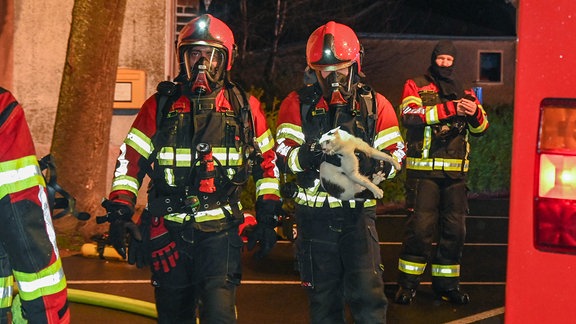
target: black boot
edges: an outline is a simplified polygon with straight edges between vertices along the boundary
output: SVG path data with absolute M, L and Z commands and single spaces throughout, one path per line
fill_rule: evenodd
M 468 294 L 462 292 L 458 289 L 452 289 L 454 290 L 450 290 L 442 292 L 438 294 L 441 299 L 448 302 L 459 305 L 464 305 L 469 303 L 470 302 L 470 298 Z
M 412 301 L 416 294 L 416 290 L 415 289 L 405 288 L 400 286 L 396 294 L 394 299 L 395 303 L 405 305 L 409 305 Z

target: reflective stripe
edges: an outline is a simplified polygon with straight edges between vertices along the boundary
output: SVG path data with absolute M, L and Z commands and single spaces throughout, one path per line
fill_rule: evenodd
M 290 139 L 301 145 L 305 142 L 305 136 L 302 130 L 302 127 L 294 124 L 288 123 L 283 123 L 277 127 L 276 138 L 278 142 L 284 141 L 286 139 Z
M 42 175 L 36 156 L 30 155 L 21 158 L 0 163 L 0 198 L 10 194 L 34 187 L 38 185 L 45 187 L 45 181 Z
M 173 147 L 162 147 L 157 156 L 159 165 L 166 166 L 186 167 L 190 167 L 192 162 L 191 149 L 189 148 L 176 148 L 176 152 Z M 223 166 L 238 166 L 242 165 L 244 160 L 241 151 L 235 148 L 217 147 L 213 147 L 212 152 L 213 158 L 217 160 Z
M 441 277 L 459 277 L 460 275 L 460 266 L 459 264 L 453 265 L 444 265 L 432 264 L 431 271 L 432 276 Z
M 154 148 L 151 139 L 139 130 L 135 128 L 131 128 L 124 141 L 127 145 L 131 147 L 135 150 L 146 159 L 148 159 L 150 155 L 154 150 Z
M 462 160 L 458 159 L 445 159 L 441 158 L 423 159 L 410 157 L 406 157 L 406 168 L 413 170 L 423 170 L 428 171 L 433 170 L 456 171 L 460 171 L 467 172 L 469 167 L 469 161 L 467 160 L 464 161 L 464 167 L 462 164 Z
M 420 275 L 424 273 L 426 265 L 426 263 L 419 263 L 407 261 L 400 258 L 399 261 L 398 268 L 401 272 L 413 275 Z
M 258 197 L 265 194 L 273 194 L 278 196 L 280 195 L 278 178 L 262 178 L 257 181 L 255 186 L 256 188 L 256 196 Z
M 129 191 L 137 195 L 140 185 L 136 178 L 125 175 L 119 175 L 121 176 L 117 176 L 113 179 L 112 186 L 112 191 L 120 190 L 124 190 Z
M 226 217 L 226 215 L 222 209 L 223 207 L 229 214 L 233 214 L 230 205 L 225 205 L 220 208 L 217 208 L 209 210 L 200 211 L 196 213 L 195 218 L 195 222 L 203 222 L 222 219 Z M 182 224 L 182 223 L 190 218 L 190 214 L 184 213 L 175 213 L 171 214 L 164 215 L 165 220 L 174 222 Z M 237 205 L 240 210 L 243 208 L 240 202 L 238 202 Z
M 343 201 L 334 197 L 329 195 L 327 192 L 319 191 L 320 181 L 316 178 L 314 187 L 308 188 L 299 188 L 299 191 L 297 195 L 294 199 L 295 203 L 306 206 L 315 208 L 319 208 L 323 206 L 327 200 L 329 208 L 338 208 L 343 206 Z M 364 201 L 363 207 L 372 207 L 376 205 L 377 201 L 372 199 L 368 199 Z M 347 201 L 351 208 L 355 208 L 357 202 L 354 200 Z
M 418 107 L 420 107 L 415 110 L 423 109 L 422 104 L 422 99 L 418 96 L 408 96 L 403 99 L 401 106 L 404 107 L 403 110 L 406 113 L 413 109 L 408 105 L 413 104 Z
M 424 130 L 423 146 L 422 153 L 422 158 L 429 158 L 429 154 L 432 141 L 432 131 L 430 126 L 426 126 Z
M 57 259 L 52 265 L 36 273 L 28 273 L 13 271 L 15 278 L 17 282 L 21 299 L 28 301 L 57 293 L 66 288 L 66 281 L 61 263 L 61 259 Z
M 300 166 L 298 157 L 298 153 L 301 148 L 302 147 L 298 147 L 290 151 L 287 162 L 289 169 L 295 173 L 302 172 L 305 170 Z
M 404 143 L 398 126 L 394 126 L 379 132 L 378 133 L 375 138 L 374 143 L 374 147 L 379 150 L 382 150 L 388 147 L 400 143 Z
M 437 105 L 435 106 L 427 106 L 426 109 L 426 118 L 427 124 L 435 124 L 439 122 L 438 111 L 438 107 Z
M 0 278 L 0 308 L 5 308 L 10 307 L 12 303 L 13 285 L 13 276 L 7 276 L 9 277 L 4 277 Z
M 257 142 L 262 153 L 272 150 L 275 144 L 274 138 L 272 133 L 269 128 L 268 130 L 258 137 L 257 138 Z

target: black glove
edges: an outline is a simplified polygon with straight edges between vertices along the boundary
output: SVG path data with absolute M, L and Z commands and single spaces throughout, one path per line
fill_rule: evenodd
M 277 235 L 275 229 L 278 225 L 278 214 L 281 214 L 282 208 L 282 203 L 278 200 L 267 200 L 259 199 L 256 203 L 256 215 L 257 223 L 253 231 L 249 234 L 247 247 L 250 252 L 259 242 L 260 248 L 254 255 L 257 258 L 262 258 L 267 256 L 277 242 Z
M 136 265 L 138 269 L 139 268 L 143 268 L 151 264 L 150 230 L 151 224 L 152 215 L 147 208 L 145 209 L 139 219 L 138 223 L 138 227 L 142 237 L 140 241 L 131 236 L 128 243 L 128 251 L 127 262 L 132 265 Z
M 126 259 L 126 233 L 135 239 L 140 241 L 142 240 L 142 236 L 136 224 L 132 222 L 132 216 L 134 212 L 132 207 L 123 203 L 111 201 L 107 199 L 104 199 L 101 205 L 106 209 L 107 213 L 105 216 L 99 216 L 96 218 L 98 225 L 107 221 L 110 223 L 109 232 L 108 243 L 113 246 L 120 256 Z
M 307 142 L 300 146 L 298 152 L 298 160 L 299 164 L 302 169 L 317 169 L 321 162 L 322 154 L 322 150 L 320 144 L 316 142 Z

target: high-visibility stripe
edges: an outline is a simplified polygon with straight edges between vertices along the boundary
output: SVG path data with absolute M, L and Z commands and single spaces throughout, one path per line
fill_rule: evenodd
M 138 194 L 138 190 L 140 186 L 139 182 L 136 178 L 125 175 L 119 175 L 121 176 L 117 176 L 113 179 L 112 186 L 112 191 L 121 190 L 126 190 L 135 194 L 136 195 Z
M 270 129 L 268 129 L 268 130 L 258 137 L 257 138 L 257 142 L 261 151 L 262 152 L 266 152 L 274 148 L 275 143 L 273 135 Z
M 232 209 L 230 205 L 226 205 L 219 208 L 211 209 L 197 212 L 194 216 L 196 222 L 203 222 L 222 219 L 226 217 L 226 215 L 222 209 L 223 208 L 230 214 L 232 213 Z M 190 219 L 191 215 L 186 213 L 172 213 L 164 216 L 164 220 L 175 222 L 181 224 Z M 243 207 L 239 201 L 237 204 L 239 211 Z
M 422 154 L 422 158 L 429 158 L 429 156 L 432 140 L 432 131 L 430 126 L 426 126 L 424 129 L 423 145 Z
M 403 141 L 400 130 L 398 126 L 394 126 L 379 132 L 378 133 L 375 138 L 374 142 L 374 146 L 376 149 L 381 150 L 398 143 L 403 143 Z
M 124 142 L 135 150 L 146 159 L 148 159 L 150 155 L 154 150 L 153 144 L 151 139 L 139 130 L 135 128 L 131 128 Z
M 305 170 L 300 166 L 298 157 L 298 153 L 301 148 L 302 147 L 298 147 L 290 151 L 287 162 L 289 169 L 295 173 L 302 172 Z
M 406 157 L 406 169 L 426 171 L 436 170 L 453 171 L 459 172 L 460 171 L 467 172 L 469 168 L 469 161 L 465 160 L 463 164 L 461 159 L 447 159 L 439 158 L 423 159 L 410 157 Z
M 285 139 L 290 139 L 301 145 L 305 142 L 305 136 L 302 130 L 302 127 L 294 124 L 288 123 L 283 123 L 278 126 L 276 136 L 278 142 L 282 141 Z
M 257 181 L 255 186 L 256 188 L 256 196 L 258 197 L 267 194 L 280 195 L 279 186 L 279 182 L 277 178 L 262 178 Z
M 18 159 L 2 162 L 0 164 L 0 199 L 4 196 L 40 185 L 45 187 L 45 181 L 40 169 L 36 156 L 30 155 Z
M 314 186 L 305 189 L 301 188 L 294 199 L 295 203 L 306 206 L 315 208 L 319 208 L 323 206 L 325 202 L 328 202 L 328 206 L 331 208 L 338 208 L 344 206 L 343 201 L 339 199 L 329 195 L 328 193 L 323 191 L 319 191 L 320 182 L 316 178 Z M 372 207 L 376 205 L 377 201 L 372 199 L 366 199 L 363 204 L 364 207 Z M 351 208 L 355 208 L 357 202 L 353 200 L 346 201 Z
M 425 113 L 427 124 L 436 124 L 440 122 L 438 114 L 438 108 L 437 104 L 436 106 L 427 106 L 426 109 L 426 115 Z
M 28 301 L 57 293 L 66 288 L 66 281 L 62 267 L 61 259 L 57 259 L 52 265 L 36 273 L 26 273 L 13 270 L 15 279 L 18 283 L 19 293 L 22 300 Z
M 164 147 L 159 150 L 158 157 L 158 164 L 164 166 L 190 167 L 192 162 L 192 150 L 189 148 L 177 148 L 174 152 L 174 148 L 170 147 Z M 235 148 L 217 147 L 212 147 L 212 156 L 223 166 L 239 166 L 243 164 L 244 160 L 241 150 Z M 199 157 L 196 153 L 196 159 Z
M 6 277 L 0 277 L 0 308 L 5 308 L 10 307 L 12 303 L 13 285 L 14 281 L 13 280 L 13 276 L 10 276 Z
M 432 276 L 441 277 L 459 277 L 460 275 L 460 266 L 459 264 L 451 265 L 444 265 L 432 264 L 431 271 Z
M 422 99 L 418 96 L 406 96 L 402 101 L 401 106 L 404 107 L 403 110 L 406 111 L 406 109 L 411 109 L 413 108 L 409 107 L 410 104 L 414 104 L 415 106 L 420 107 L 422 106 Z
M 426 265 L 426 263 L 420 263 L 408 261 L 400 258 L 399 260 L 398 267 L 399 271 L 409 274 L 414 275 L 420 275 L 424 273 Z

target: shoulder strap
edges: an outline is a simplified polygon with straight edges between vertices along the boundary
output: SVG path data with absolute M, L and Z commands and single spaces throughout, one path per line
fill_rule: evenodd
M 157 89 L 157 109 L 156 122 L 157 130 L 159 129 L 164 118 L 168 113 L 169 107 L 168 103 L 169 99 L 173 97 L 177 93 L 178 87 L 174 82 L 168 81 L 163 81 L 158 84 Z
M 414 78 L 413 79 L 413 80 L 418 87 L 420 88 L 425 86 L 431 83 L 431 81 L 428 76 L 424 75 L 421 75 Z
M 318 91 L 315 84 L 311 84 L 296 90 L 299 97 L 300 104 L 302 127 L 307 121 L 309 112 L 311 108 L 316 106 L 321 96 L 321 92 Z
M 363 104 L 366 108 L 366 119 L 368 131 L 367 131 L 370 141 L 370 145 L 372 145 L 376 134 L 375 125 L 378 116 L 376 111 L 377 105 L 376 101 L 376 97 L 372 88 L 366 85 L 362 85 L 359 90 L 360 94 L 364 104 Z

